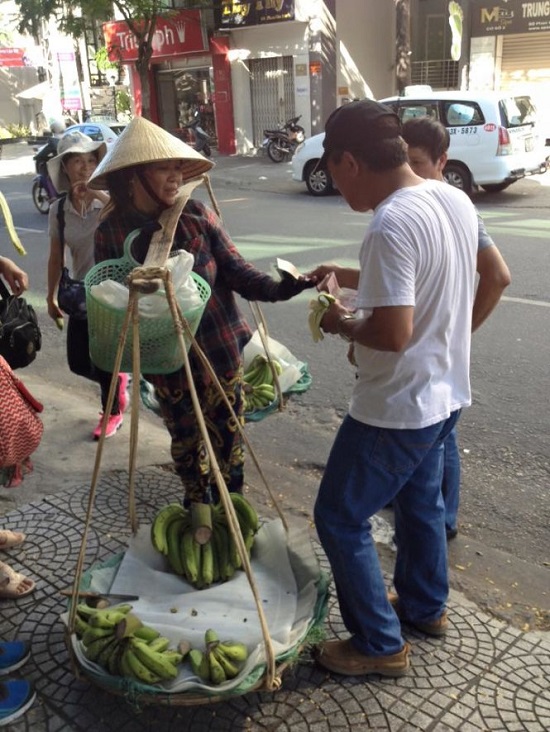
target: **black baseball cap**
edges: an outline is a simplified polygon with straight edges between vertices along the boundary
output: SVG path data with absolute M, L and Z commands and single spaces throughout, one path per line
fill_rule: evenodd
M 343 150 L 358 151 L 370 148 L 382 139 L 399 137 L 401 133 L 401 125 L 398 115 L 389 107 L 374 100 L 368 99 L 362 99 L 344 104 L 332 112 L 325 125 L 325 137 L 323 142 L 324 152 L 317 166 L 326 168 L 328 158 L 334 150 Z M 397 121 L 395 125 L 380 127 L 377 123 L 384 117 L 390 117 Z

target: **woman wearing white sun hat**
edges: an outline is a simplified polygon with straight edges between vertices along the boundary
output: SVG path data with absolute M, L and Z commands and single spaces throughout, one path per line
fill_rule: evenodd
M 242 418 L 242 351 L 251 336 L 251 329 L 237 306 L 235 292 L 247 300 L 272 301 L 287 300 L 316 283 L 306 278 L 277 281 L 244 260 L 229 237 L 215 213 L 198 200 L 189 199 L 178 221 L 171 251 L 186 250 L 194 255 L 194 271 L 210 285 L 211 294 L 196 334 L 197 342 L 206 355 L 237 414 Z M 125 237 L 137 228 L 143 232 L 133 243 L 132 254 L 140 263 L 144 261 L 153 231 L 159 228 L 157 219 L 161 212 L 174 204 L 183 183 L 199 178 L 213 167 L 213 163 L 191 147 L 151 122 L 140 117 L 132 119 L 90 179 L 90 187 L 108 190 L 111 196 L 95 236 L 95 256 L 97 262 L 122 256 Z M 195 416 L 184 368 L 170 375 L 144 375 L 155 387 L 163 418 L 172 438 L 172 457 L 184 488 L 186 501 L 218 501 L 218 492 L 200 430 Z M 241 492 L 243 485 L 243 454 L 242 439 L 226 406 L 197 356 L 191 350 L 190 361 L 203 415 L 211 431 L 213 445 L 222 475 L 229 490 Z
M 88 179 L 108 151 L 105 142 L 97 142 L 79 131 L 66 132 L 59 141 L 57 155 L 47 163 L 48 171 L 57 190 L 66 194 L 52 204 L 49 214 L 50 251 L 48 265 L 48 291 L 47 296 L 48 314 L 58 322 L 64 315 L 57 302 L 57 293 L 66 249 L 70 250 L 72 275 L 73 279 L 82 280 L 94 264 L 94 236 L 102 209 L 110 198 L 102 191 L 88 188 Z M 96 368 L 92 363 L 89 356 L 88 322 L 84 314 L 69 316 L 67 330 L 67 358 L 71 371 L 100 384 L 102 413 L 105 409 L 112 375 Z M 128 374 L 121 374 L 105 437 L 113 436 L 123 423 L 122 414 L 128 403 Z M 100 438 L 103 414 L 101 414 L 99 422 L 93 433 L 94 440 Z

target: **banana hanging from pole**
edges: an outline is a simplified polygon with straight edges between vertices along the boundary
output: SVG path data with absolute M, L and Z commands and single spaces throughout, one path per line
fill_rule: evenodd
M 2 192 L 0 190 L 0 209 L 3 216 L 10 240 L 15 248 L 21 256 L 25 256 L 27 253 L 20 240 L 14 226 L 13 220 L 9 206 Z

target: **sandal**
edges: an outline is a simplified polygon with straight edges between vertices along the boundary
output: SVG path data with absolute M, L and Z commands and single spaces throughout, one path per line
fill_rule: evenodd
M 5 529 L 0 531 L 0 550 L 4 550 L 16 547 L 23 543 L 26 537 L 24 533 L 20 532 L 16 532 L 9 530 Z
M 34 591 L 36 584 L 34 580 L 30 579 L 14 570 L 7 564 L 0 562 L 0 599 L 16 599 L 27 595 Z

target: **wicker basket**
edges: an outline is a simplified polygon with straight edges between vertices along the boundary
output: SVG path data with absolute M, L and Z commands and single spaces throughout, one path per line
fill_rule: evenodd
M 128 236 L 124 244 L 124 256 L 118 259 L 106 260 L 94 266 L 85 277 L 85 281 L 90 353 L 92 362 L 101 369 L 108 372 L 113 370 L 126 310 L 115 308 L 95 298 L 91 291 L 92 287 L 108 279 L 124 284 L 129 273 L 139 264 L 131 257 L 130 248 L 132 242 L 141 231 L 137 230 Z M 156 318 L 140 318 L 139 327 L 141 372 L 155 374 L 171 373 L 183 367 L 184 359 L 176 333 L 176 328 L 171 313 Z M 209 285 L 198 275 L 193 272 L 191 275 L 197 286 L 202 301 L 201 305 L 183 312 L 192 333 L 196 332 L 211 293 Z M 122 358 L 121 371 L 132 371 L 132 329 L 129 327 Z M 188 350 L 191 344 L 184 332 L 185 342 Z

